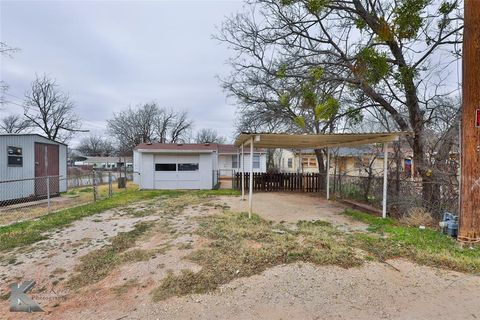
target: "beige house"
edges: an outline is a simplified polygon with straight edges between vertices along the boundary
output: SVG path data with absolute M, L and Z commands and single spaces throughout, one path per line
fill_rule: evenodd
M 368 176 L 370 169 L 373 175 L 383 175 L 383 167 L 384 155 L 382 150 L 378 150 L 374 147 L 364 147 L 350 148 L 346 147 L 331 149 L 330 170 L 331 174 L 339 174 L 353 176 Z M 318 167 L 317 158 L 313 149 L 293 150 L 279 149 L 275 151 L 274 160 L 275 166 L 280 172 L 291 173 L 318 173 Z M 411 169 L 411 157 L 406 157 L 402 162 L 402 172 L 406 172 Z M 389 168 L 394 168 L 395 164 L 392 158 L 390 158 Z M 388 152 L 393 155 L 393 149 Z

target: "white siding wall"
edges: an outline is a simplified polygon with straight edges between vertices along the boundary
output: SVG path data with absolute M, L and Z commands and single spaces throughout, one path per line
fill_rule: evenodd
M 213 189 L 213 171 L 216 164 L 216 153 L 184 154 L 159 154 L 134 152 L 134 171 L 139 173 L 133 176 L 136 177 L 136 183 L 138 183 L 141 189 Z M 199 171 L 155 171 L 155 163 L 199 163 Z
M 133 153 L 133 182 L 138 185 L 140 186 L 141 185 L 141 181 L 140 170 L 141 172 L 140 165 L 140 154 L 138 151 L 134 150 Z
M 220 154 L 218 158 L 220 174 L 223 176 L 231 176 L 233 172 L 241 172 L 241 161 L 238 165 L 238 168 L 232 168 L 232 155 Z M 254 155 L 260 155 L 260 167 L 252 169 L 255 172 L 266 172 L 266 154 L 262 153 L 254 153 Z M 250 154 L 244 154 L 244 161 L 245 172 L 250 172 Z M 241 156 L 237 157 L 240 160 Z
M 144 153 L 140 153 L 140 188 L 145 189 L 154 189 L 154 173 L 155 175 L 154 166 L 154 155 L 152 154 Z
M 65 145 L 60 144 L 59 147 L 59 175 L 61 176 L 60 180 L 59 189 L 60 192 L 66 192 L 67 190 L 67 146 Z
M 213 187 L 213 174 L 214 164 L 216 161 L 216 153 L 210 153 L 208 154 L 200 154 L 199 168 L 200 178 L 200 189 L 212 189 Z

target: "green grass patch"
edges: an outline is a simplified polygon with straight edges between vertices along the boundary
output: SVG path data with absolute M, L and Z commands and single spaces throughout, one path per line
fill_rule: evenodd
M 81 264 L 75 267 L 76 274 L 67 281 L 67 286 L 71 288 L 77 288 L 97 282 L 105 277 L 116 267 L 124 263 L 131 262 L 148 260 L 154 253 L 143 250 L 138 250 L 125 251 L 135 245 L 137 239 L 148 231 L 153 225 L 153 223 L 142 222 L 137 224 L 133 230 L 128 232 L 123 232 L 112 238 L 112 243 L 104 248 L 89 253 L 80 258 Z
M 174 296 L 195 293 L 202 293 L 214 290 L 219 286 L 229 282 L 235 278 L 248 276 L 260 273 L 268 268 L 281 264 L 302 261 L 320 264 L 333 264 L 345 267 L 358 266 L 363 262 L 342 238 L 337 238 L 338 231 L 326 223 L 314 222 L 300 222 L 296 231 L 290 230 L 281 225 L 275 225 L 254 214 L 250 220 L 247 214 L 227 212 L 223 214 L 199 218 L 200 224 L 198 234 L 211 240 L 208 246 L 191 253 L 187 258 L 203 266 L 197 274 L 189 270 L 183 270 L 178 276 L 170 272 L 153 293 L 154 300 L 162 300 Z
M 176 196 L 183 193 L 179 191 L 160 190 L 140 191 L 133 189 L 129 189 L 115 194 L 110 198 L 72 208 L 62 210 L 45 215 L 35 220 L 26 221 L 20 222 L 6 226 L 0 227 L 0 252 L 17 247 L 34 243 L 47 238 L 46 232 L 50 231 L 56 228 L 66 226 L 79 219 L 117 207 L 123 206 L 134 202 L 151 199 L 161 196 Z
M 346 210 L 345 214 L 368 224 L 371 233 L 367 234 L 356 234 L 352 236 L 352 245 L 356 246 L 370 253 L 378 259 L 382 261 L 389 258 L 402 257 L 408 258 L 420 264 L 451 269 L 459 271 L 475 273 L 480 272 L 480 247 L 471 248 L 459 246 L 456 240 L 435 230 L 429 229 L 421 229 L 414 227 L 403 226 L 391 219 L 384 219 L 353 210 Z

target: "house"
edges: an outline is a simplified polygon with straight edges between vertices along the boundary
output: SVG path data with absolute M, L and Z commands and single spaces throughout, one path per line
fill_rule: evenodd
M 368 170 L 372 170 L 372 175 L 381 175 L 383 171 L 383 152 L 374 148 L 369 146 L 363 147 L 343 147 L 331 150 L 331 156 L 330 173 L 361 177 L 368 176 Z M 313 149 L 294 150 L 278 149 L 274 155 L 275 165 L 280 172 L 299 173 L 318 173 L 317 157 Z M 409 155 L 403 159 L 401 171 L 407 176 L 411 175 L 412 165 L 412 159 Z M 395 163 L 391 163 L 391 167 L 395 167 Z M 393 149 L 388 152 L 393 154 Z
M 4 203 L 9 200 L 41 198 L 47 196 L 47 191 L 51 195 L 55 195 L 67 191 L 67 145 L 46 138 L 37 134 L 0 134 L 0 203 Z
M 230 178 L 231 180 L 232 175 L 238 172 L 241 172 L 241 161 L 240 163 L 241 156 L 238 149 L 234 145 L 226 144 L 218 144 L 218 151 L 219 159 L 218 164 L 219 174 L 221 178 Z M 267 164 L 266 154 L 265 150 L 259 149 L 254 149 L 253 158 L 253 172 L 266 172 L 266 162 Z M 250 172 L 250 151 L 247 147 L 248 150 L 244 149 L 244 168 L 245 172 Z
M 233 173 L 239 171 L 238 156 L 237 150 L 233 145 L 213 144 L 175 144 L 153 143 L 144 143 L 139 145 L 134 149 L 133 158 L 134 182 L 138 184 L 141 189 L 212 189 L 217 185 L 220 177 L 229 177 L 230 182 Z M 266 170 L 266 155 L 260 151 L 254 154 L 253 169 L 258 172 Z M 245 154 L 245 171 L 249 170 L 249 157 Z

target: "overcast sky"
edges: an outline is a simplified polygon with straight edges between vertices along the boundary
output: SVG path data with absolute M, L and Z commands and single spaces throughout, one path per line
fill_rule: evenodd
M 105 1 L 101 2 L 81 1 L 34 2 L 1 0 L 0 28 L 1 41 L 21 49 L 10 58 L 1 57 L 1 78 L 10 86 L 7 98 L 12 102 L 0 113 L 22 112 L 21 99 L 36 74 L 47 74 L 56 79 L 62 90 L 69 93 L 84 124 L 84 128 L 96 134 L 104 133 L 106 122 L 115 111 L 154 100 L 162 106 L 188 111 L 190 117 L 195 123 L 195 128 L 214 128 L 227 137 L 232 138 L 235 108 L 220 87 L 216 76 L 228 73 L 229 68 L 224 62 L 231 54 L 226 47 L 211 38 L 216 26 L 220 25 L 224 17 L 241 9 L 242 1 Z M 77 137 L 71 144 L 78 142 Z

